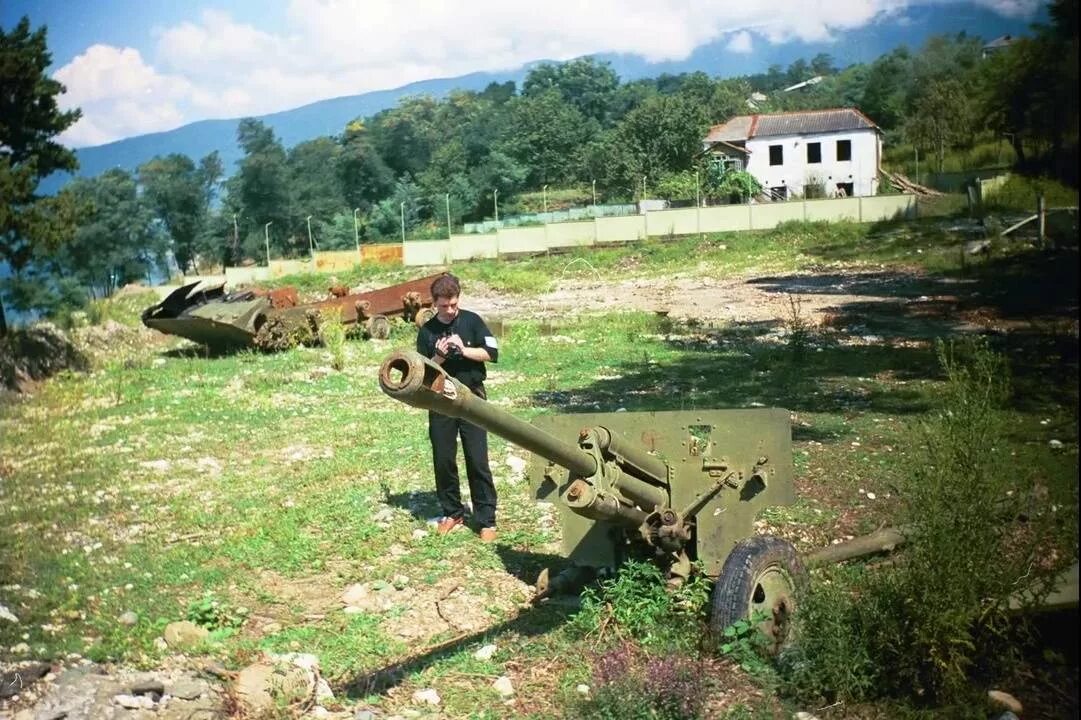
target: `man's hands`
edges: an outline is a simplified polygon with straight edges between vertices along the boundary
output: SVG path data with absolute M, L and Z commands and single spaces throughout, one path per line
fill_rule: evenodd
M 458 334 L 451 335 L 438 338 L 435 343 L 435 347 L 437 354 L 443 357 L 448 357 L 457 353 L 449 348 L 456 346 L 458 353 L 464 353 L 464 344 Z

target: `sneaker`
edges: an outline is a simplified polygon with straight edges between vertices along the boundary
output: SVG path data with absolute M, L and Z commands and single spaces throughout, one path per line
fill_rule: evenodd
M 437 533 L 443 535 L 448 533 L 457 527 L 463 524 L 463 518 L 459 517 L 445 517 L 437 523 L 436 528 Z
M 485 527 L 480 530 L 479 534 L 481 542 L 488 543 L 494 542 L 497 538 L 497 530 L 493 527 Z

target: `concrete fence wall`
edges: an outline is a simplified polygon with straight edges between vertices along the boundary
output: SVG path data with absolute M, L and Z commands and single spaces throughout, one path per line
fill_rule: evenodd
M 455 261 L 542 252 L 552 249 L 636 241 L 649 237 L 771 229 L 786 221 L 840 221 L 873 222 L 916 217 L 916 204 L 914 195 L 877 196 L 650 211 L 640 215 L 601 217 L 585 221 L 556 223 L 540 226 L 507 228 L 485 235 L 454 235 L 448 240 L 429 240 L 361 246 L 360 262 L 400 263 L 409 266 L 445 266 Z M 269 267 L 225 268 L 224 279 L 229 286 L 257 283 L 268 279 L 315 270 L 327 272 L 351 269 L 358 261 L 356 251 L 317 252 L 314 260 L 273 260 Z

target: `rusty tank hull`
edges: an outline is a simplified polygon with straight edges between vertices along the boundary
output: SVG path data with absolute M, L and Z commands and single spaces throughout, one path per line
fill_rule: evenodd
M 350 328 L 359 328 L 371 337 L 384 338 L 390 333 L 390 319 L 400 317 L 408 321 L 420 321 L 430 316 L 432 302 L 430 287 L 437 274 L 361 293 L 349 293 L 345 289 L 332 288 L 332 297 L 323 301 L 300 304 L 295 288 L 287 287 L 269 291 L 257 288 L 227 293 L 224 283 L 207 287 L 194 283 L 178 288 L 160 302 L 144 310 L 141 318 L 144 325 L 164 333 L 186 338 L 216 350 L 232 350 L 253 347 L 269 350 L 283 349 L 301 343 L 318 340 L 320 323 L 332 318 Z

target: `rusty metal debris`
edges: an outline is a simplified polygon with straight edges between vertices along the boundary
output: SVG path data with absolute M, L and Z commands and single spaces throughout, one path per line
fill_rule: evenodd
M 319 302 L 299 303 L 296 288 L 286 287 L 269 290 L 253 288 L 226 293 L 224 283 L 207 287 L 192 283 L 178 288 L 159 303 L 148 308 L 142 314 L 143 325 L 165 333 L 179 336 L 218 350 L 254 347 L 266 350 L 278 350 L 320 340 L 320 326 L 329 321 L 337 321 L 372 338 L 384 339 L 389 336 L 392 319 L 396 317 L 420 324 L 432 316 L 430 287 L 437 274 L 362 293 L 349 293 L 348 288 L 337 286 L 330 289 L 331 298 Z

